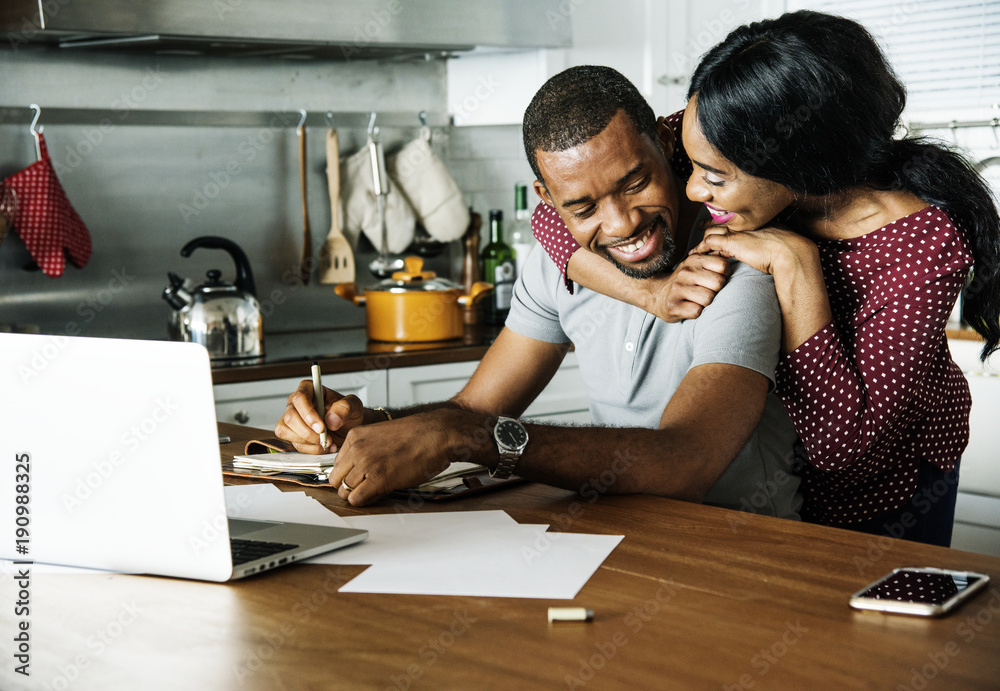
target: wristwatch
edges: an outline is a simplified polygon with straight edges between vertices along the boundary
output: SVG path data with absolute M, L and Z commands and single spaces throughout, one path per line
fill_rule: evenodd
M 500 415 L 494 428 L 494 438 L 498 446 L 500 460 L 495 469 L 490 470 L 490 476 L 497 479 L 506 479 L 510 477 L 528 442 L 528 434 L 525 428 L 518 420 Z

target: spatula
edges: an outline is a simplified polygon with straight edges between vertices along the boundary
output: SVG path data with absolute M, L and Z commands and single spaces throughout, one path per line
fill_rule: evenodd
M 321 283 L 350 283 L 355 281 L 355 261 L 350 243 L 343 234 L 340 222 L 339 177 L 339 144 L 337 130 L 329 129 L 326 136 L 327 170 L 331 208 L 331 228 L 325 243 L 323 252 L 324 266 L 320 279 Z

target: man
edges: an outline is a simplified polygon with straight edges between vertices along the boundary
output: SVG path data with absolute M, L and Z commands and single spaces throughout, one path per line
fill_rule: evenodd
M 449 401 L 393 411 L 365 409 L 357 398 L 325 391 L 326 422 L 340 451 L 331 479 L 343 498 L 356 505 L 368 503 L 390 491 L 418 484 L 458 459 L 483 463 L 500 477 L 512 472 L 527 479 L 578 490 L 600 476 L 608 493 L 647 493 L 738 508 L 769 487 L 761 513 L 797 518 L 797 484 L 788 467 L 794 433 L 780 403 L 768 394 L 779 350 L 780 317 L 771 277 L 738 264 L 728 282 L 698 319 L 668 324 L 639 309 L 581 288 L 574 296 L 562 289 L 559 270 L 538 250 L 531 255 L 516 286 L 508 322 L 463 390 Z M 690 217 L 681 222 L 680 186 L 667 165 L 674 144 L 669 129 L 657 123 L 649 106 L 631 83 L 611 68 L 575 67 L 555 76 L 540 89 L 525 113 L 524 146 L 537 178 L 534 188 L 544 202 L 555 207 L 581 246 L 615 264 L 624 275 L 645 279 L 665 273 L 686 253 Z M 554 374 L 573 342 L 588 392 L 595 427 L 566 427 L 516 422 L 519 416 Z M 275 433 L 304 452 L 318 453 L 323 420 L 314 408 L 311 383 L 305 381 L 293 395 Z

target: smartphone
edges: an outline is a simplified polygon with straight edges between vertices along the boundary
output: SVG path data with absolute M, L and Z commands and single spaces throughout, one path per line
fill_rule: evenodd
M 989 583 L 989 577 L 984 574 L 924 567 L 905 567 L 896 569 L 853 595 L 849 601 L 852 608 L 928 616 L 940 616 L 950 611 L 982 589 Z

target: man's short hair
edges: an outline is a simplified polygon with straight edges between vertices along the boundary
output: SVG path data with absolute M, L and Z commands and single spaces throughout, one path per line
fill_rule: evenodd
M 646 133 L 656 142 L 656 122 L 653 110 L 633 84 L 619 72 L 610 67 L 587 65 L 569 68 L 549 79 L 538 91 L 525 111 L 522 129 L 525 152 L 537 180 L 544 182 L 537 163 L 536 151 L 555 152 L 567 150 L 587 142 L 604 130 L 618 111 L 622 109 L 640 133 Z

